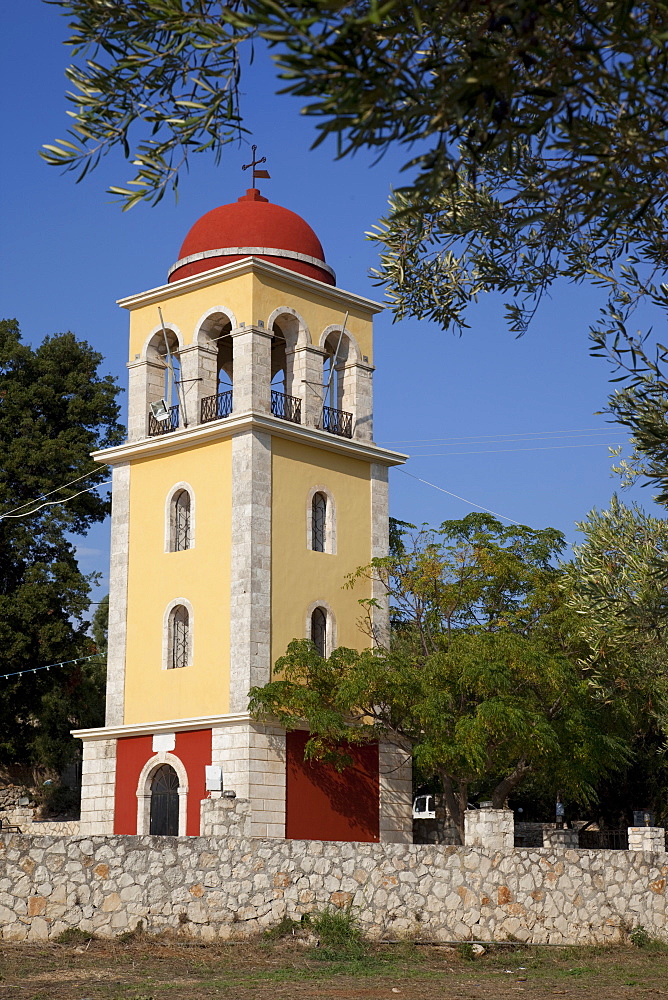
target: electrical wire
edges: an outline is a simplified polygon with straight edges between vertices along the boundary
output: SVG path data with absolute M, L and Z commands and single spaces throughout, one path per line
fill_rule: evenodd
M 9 515 L 28 506 L 30 506 L 60 490 L 66 488 L 92 476 L 97 474 L 100 470 L 95 470 L 87 474 L 81 476 L 70 482 L 52 490 L 45 494 L 41 495 L 37 498 L 11 509 L 4 515 L 0 515 L 0 517 Z
M 66 503 L 75 498 L 85 493 L 90 492 L 96 489 L 100 486 L 109 485 L 113 481 L 109 480 L 78 492 L 69 497 L 45 502 L 32 510 L 17 514 L 10 514 L 0 515 L 0 520 L 8 518 L 16 518 L 27 517 L 37 512 L 47 506 L 62 503 Z
M 85 657 L 81 657 L 34 668 L 27 669 L 22 671 L 18 671 L 6 674 L 0 674 L 0 680 L 7 679 L 13 677 L 22 676 L 26 674 L 35 673 L 42 670 L 49 670 L 53 668 L 57 668 L 72 664 L 89 661 L 105 655 L 104 653 L 96 653 Z
M 431 453 L 419 454 L 409 456 L 413 459 L 421 458 L 446 457 L 460 455 L 477 455 L 520 452 L 525 452 L 543 450 L 562 450 L 582 448 L 603 447 L 615 447 L 607 442 L 599 442 L 594 444 L 541 446 L 534 448 L 517 448 L 495 449 L 477 450 L 461 452 Z
M 439 443 L 444 443 L 448 441 L 457 442 L 474 442 L 478 440 L 503 439 L 517 438 L 522 435 L 528 435 L 535 440 L 537 435 L 549 435 L 548 440 L 557 437 L 582 436 L 590 436 L 597 434 L 609 433 L 609 428 L 589 428 L 579 429 L 558 430 L 523 431 L 504 433 L 499 432 L 487 435 L 451 436 L 440 438 L 416 439 L 387 439 L 381 443 L 402 444 L 414 444 L 434 442 Z
M 477 509 L 487 512 L 519 526 L 523 526 L 522 523 L 469 500 L 443 488 L 410 473 L 403 469 L 399 469 L 398 471 L 420 482 L 430 486 L 463 502 Z

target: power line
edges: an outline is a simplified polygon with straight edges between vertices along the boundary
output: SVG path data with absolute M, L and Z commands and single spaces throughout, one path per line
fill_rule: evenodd
M 400 472 L 420 482 L 430 486 L 442 492 L 460 500 L 471 506 L 489 513 L 508 521 L 519 526 L 523 526 L 521 522 L 518 522 L 508 517 L 483 506 L 475 503 L 454 493 L 410 473 L 403 469 L 399 469 Z
M 36 673 L 39 671 L 62 667 L 67 665 L 89 661 L 105 655 L 104 653 L 96 653 L 85 657 L 81 657 L 52 664 L 10 673 L 6 674 L 0 674 L 0 680 L 6 679 L 32 673 Z
M 543 450 L 561 450 L 581 448 L 606 447 L 614 447 L 609 442 L 599 442 L 594 444 L 541 446 L 534 448 L 518 448 L 496 449 L 478 450 L 462 452 L 430 453 L 411 455 L 412 459 L 422 458 L 445 457 L 460 455 L 478 455 L 504 453 L 519 452 L 525 452 Z
M 12 514 L 16 511 L 20 510 L 48 497 L 62 489 L 64 489 L 74 484 L 97 474 L 100 470 L 98 469 L 79 477 L 32 500 L 11 509 L 5 514 L 0 516 L 1 517 L 6 517 Z
M 474 435 L 461 437 L 451 436 L 440 438 L 416 439 L 384 439 L 379 443 L 390 444 L 418 444 L 439 443 L 444 444 L 448 442 L 459 443 L 474 443 L 478 441 L 489 443 L 508 441 L 510 443 L 514 440 L 551 440 L 574 437 L 588 437 L 610 433 L 609 427 L 599 429 L 574 429 L 566 431 L 521 431 L 509 433 L 500 433 L 485 435 Z
M 37 512 L 46 506 L 69 502 L 71 500 L 83 494 L 94 490 L 101 486 L 110 484 L 113 481 L 109 480 L 78 492 L 69 497 L 45 502 L 32 510 L 17 514 L 10 514 L 0 515 L 0 519 L 27 517 Z

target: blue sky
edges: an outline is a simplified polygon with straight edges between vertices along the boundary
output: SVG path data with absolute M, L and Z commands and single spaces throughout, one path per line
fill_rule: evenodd
M 376 320 L 375 440 L 413 455 L 405 471 L 511 519 L 536 527 L 555 526 L 575 540 L 574 523 L 595 506 L 605 506 L 617 485 L 606 446 L 625 443 L 626 433 L 594 413 L 603 407 L 610 389 L 607 364 L 589 357 L 587 330 L 601 303 L 592 289 L 563 286 L 543 305 L 530 332 L 518 341 L 504 328 L 499 301 L 484 300 L 470 311 L 471 328 L 461 339 L 417 320 L 393 324 L 389 312 Z M 219 166 L 202 156 L 182 179 L 178 204 L 170 194 L 155 208 L 140 206 L 124 214 L 105 190 L 110 183 L 122 184 L 133 176 L 120 157 L 110 158 L 81 184 L 42 162 L 37 153 L 41 144 L 64 136 L 67 127 L 64 70 L 67 60 L 65 19 L 40 0 L 24 0 L 3 9 L 2 108 L 4 155 L 0 164 L 2 201 L 1 316 L 18 318 L 26 341 L 37 342 L 47 334 L 68 330 L 91 342 L 106 358 L 106 368 L 126 386 L 127 314 L 115 305 L 116 299 L 163 283 L 190 226 L 203 213 L 242 194 L 249 180 L 239 167 L 249 159 L 249 145 L 228 147 Z M 364 154 L 336 163 L 332 145 L 309 151 L 315 127 L 301 115 L 296 99 L 275 96 L 271 66 L 260 58 L 244 79 L 246 121 L 273 177 L 261 185 L 268 198 L 301 214 L 317 231 L 341 287 L 372 297 L 383 298 L 367 276 L 376 252 L 363 234 L 385 210 L 389 186 L 401 184 L 401 154 L 387 156 L 377 164 Z M 419 523 L 462 517 L 474 507 L 397 471 L 391 477 L 391 511 L 398 518 Z M 96 527 L 80 545 L 82 568 L 107 572 L 108 525 Z M 627 495 L 651 504 L 649 490 L 635 489 Z

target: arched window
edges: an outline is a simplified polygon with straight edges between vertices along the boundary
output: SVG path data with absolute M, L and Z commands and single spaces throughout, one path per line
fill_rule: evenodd
M 336 554 L 337 549 L 336 538 L 337 533 L 336 524 L 336 503 L 334 495 L 329 487 L 324 484 L 314 484 L 305 499 L 306 545 L 309 550 L 331 554 Z
M 327 615 L 325 610 L 321 607 L 316 607 L 311 614 L 311 639 L 319 655 L 324 658 L 327 654 Z
M 171 551 L 182 551 L 191 548 L 191 499 L 188 490 L 183 489 L 176 492 L 172 499 L 171 522 Z
M 177 836 L 179 831 L 179 797 L 178 793 L 179 783 L 178 777 L 174 769 L 168 764 L 163 764 L 155 771 L 151 783 L 150 815 L 149 830 L 150 835 Z
M 186 667 L 189 661 L 190 629 L 190 624 L 188 611 L 184 605 L 176 605 L 171 612 L 169 620 L 169 643 L 168 668 L 179 668 Z
M 317 492 L 313 495 L 312 502 L 311 539 L 311 549 L 318 552 L 325 552 L 327 544 L 327 498 L 325 494 L 321 492 Z

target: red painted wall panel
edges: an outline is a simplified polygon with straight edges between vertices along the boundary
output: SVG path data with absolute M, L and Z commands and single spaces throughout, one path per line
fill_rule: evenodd
M 364 841 L 377 842 L 379 838 L 379 758 L 377 744 L 348 748 L 355 764 L 340 773 L 330 765 L 304 761 L 304 748 L 309 734 L 302 731 L 287 733 L 286 814 L 286 837 L 292 839 L 311 839 L 341 841 Z
M 189 732 L 180 732 L 176 734 L 176 744 L 174 754 L 184 763 L 188 776 L 187 817 L 186 826 L 186 834 L 190 836 L 198 836 L 200 832 L 200 802 L 206 796 L 205 781 L 205 765 L 211 764 L 212 756 L 212 731 L 208 729 Z
M 154 756 L 152 748 L 152 735 L 120 738 L 117 742 L 117 760 L 115 798 L 114 833 L 121 834 L 137 834 L 137 787 L 141 771 L 148 760 Z M 174 753 L 184 764 L 188 777 L 186 835 L 197 836 L 200 832 L 200 800 L 206 796 L 205 783 L 205 765 L 211 764 L 211 729 L 177 733 Z
M 137 834 L 137 799 L 136 792 L 140 773 L 146 762 L 153 754 L 151 736 L 118 738 L 117 746 L 114 828 L 115 834 Z

